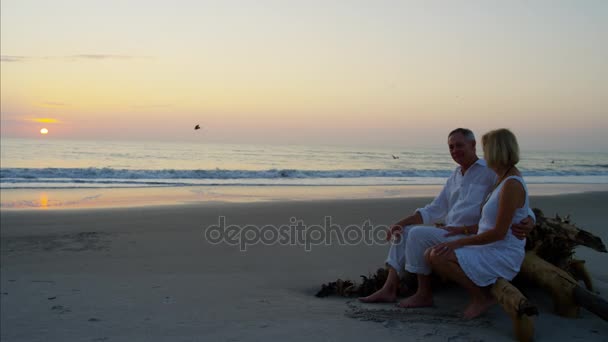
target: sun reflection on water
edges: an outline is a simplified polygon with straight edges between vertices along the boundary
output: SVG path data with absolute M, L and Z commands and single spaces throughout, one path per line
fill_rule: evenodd
M 46 192 L 41 192 L 40 195 L 39 204 L 40 202 L 40 208 L 44 209 L 48 209 L 48 196 Z

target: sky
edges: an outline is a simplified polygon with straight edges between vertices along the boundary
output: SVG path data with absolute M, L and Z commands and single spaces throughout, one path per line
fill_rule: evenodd
M 444 147 L 447 133 L 455 127 L 469 127 L 479 134 L 504 126 L 515 131 L 523 148 L 557 150 L 608 151 L 608 54 L 608 1 L 263 1 L 221 1 L 57 0 L 53 1 L 1 0 L 1 136 L 5 138 L 190 141 L 263 144 L 318 144 L 423 147 Z M 42 136 L 39 129 L 48 128 L 49 134 Z M 204 128 L 194 132 L 195 123 Z

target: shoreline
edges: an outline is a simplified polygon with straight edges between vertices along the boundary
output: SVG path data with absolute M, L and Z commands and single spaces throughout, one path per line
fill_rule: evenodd
M 437 196 L 443 185 L 357 186 L 209 186 L 175 187 L 58 189 L 0 189 L 0 212 L 19 211 L 105 209 L 155 207 L 159 206 L 210 205 L 242 203 L 340 200 L 357 199 L 388 199 L 431 198 Z M 530 196 L 556 196 L 568 194 L 604 192 L 608 191 L 608 184 L 529 184 Z

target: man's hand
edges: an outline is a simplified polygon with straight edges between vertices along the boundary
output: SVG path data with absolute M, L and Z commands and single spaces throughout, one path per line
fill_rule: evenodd
M 393 226 L 392 224 L 387 233 L 387 241 L 390 241 L 393 237 L 397 238 L 401 236 L 402 232 L 402 226 L 395 224 Z
M 467 229 L 463 226 L 459 227 L 455 227 L 448 226 L 441 228 L 447 231 L 447 233 L 443 236 L 448 237 L 456 235 L 465 235 L 465 229 Z
M 513 224 L 511 228 L 512 232 L 512 234 L 516 237 L 521 240 L 525 239 L 527 235 L 531 232 L 535 225 L 534 221 L 533 220 L 530 216 L 528 216 L 518 224 Z

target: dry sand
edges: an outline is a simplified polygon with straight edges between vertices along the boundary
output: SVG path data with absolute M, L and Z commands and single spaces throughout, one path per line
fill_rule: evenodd
M 444 290 L 436 294 L 436 308 L 403 310 L 388 304 L 363 305 L 345 298 L 317 298 L 313 296 L 320 284 L 340 278 L 354 279 L 383 265 L 388 246 L 379 244 L 313 245 L 308 252 L 303 245 L 252 245 L 244 253 L 235 245 L 212 244 L 205 240 L 205 228 L 218 222 L 218 216 L 225 216 L 229 225 L 288 225 L 292 216 L 306 224 L 323 224 L 325 216 L 331 216 L 334 225 L 362 224 L 369 219 L 373 225 L 390 224 L 427 202 L 428 198 L 403 199 L 210 204 L 143 208 L 47 211 L 2 211 L 1 219 L 1 340 L 6 341 L 253 341 L 261 340 L 320 341 L 359 340 L 500 341 L 513 339 L 510 321 L 498 306 L 477 320 L 463 321 L 457 316 L 467 301 L 465 292 L 457 288 Z M 540 341 L 563 340 L 608 340 L 608 323 L 583 309 L 579 319 L 564 319 L 553 314 L 549 297 L 533 289 L 527 289 L 542 311 L 536 322 L 536 338 Z M 532 197 L 532 204 L 548 213 L 571 213 L 575 223 L 608 241 L 604 215 L 608 206 L 608 192 Z M 608 255 L 580 247 L 576 254 L 586 260 L 596 286 L 604 298 L 608 298 Z

